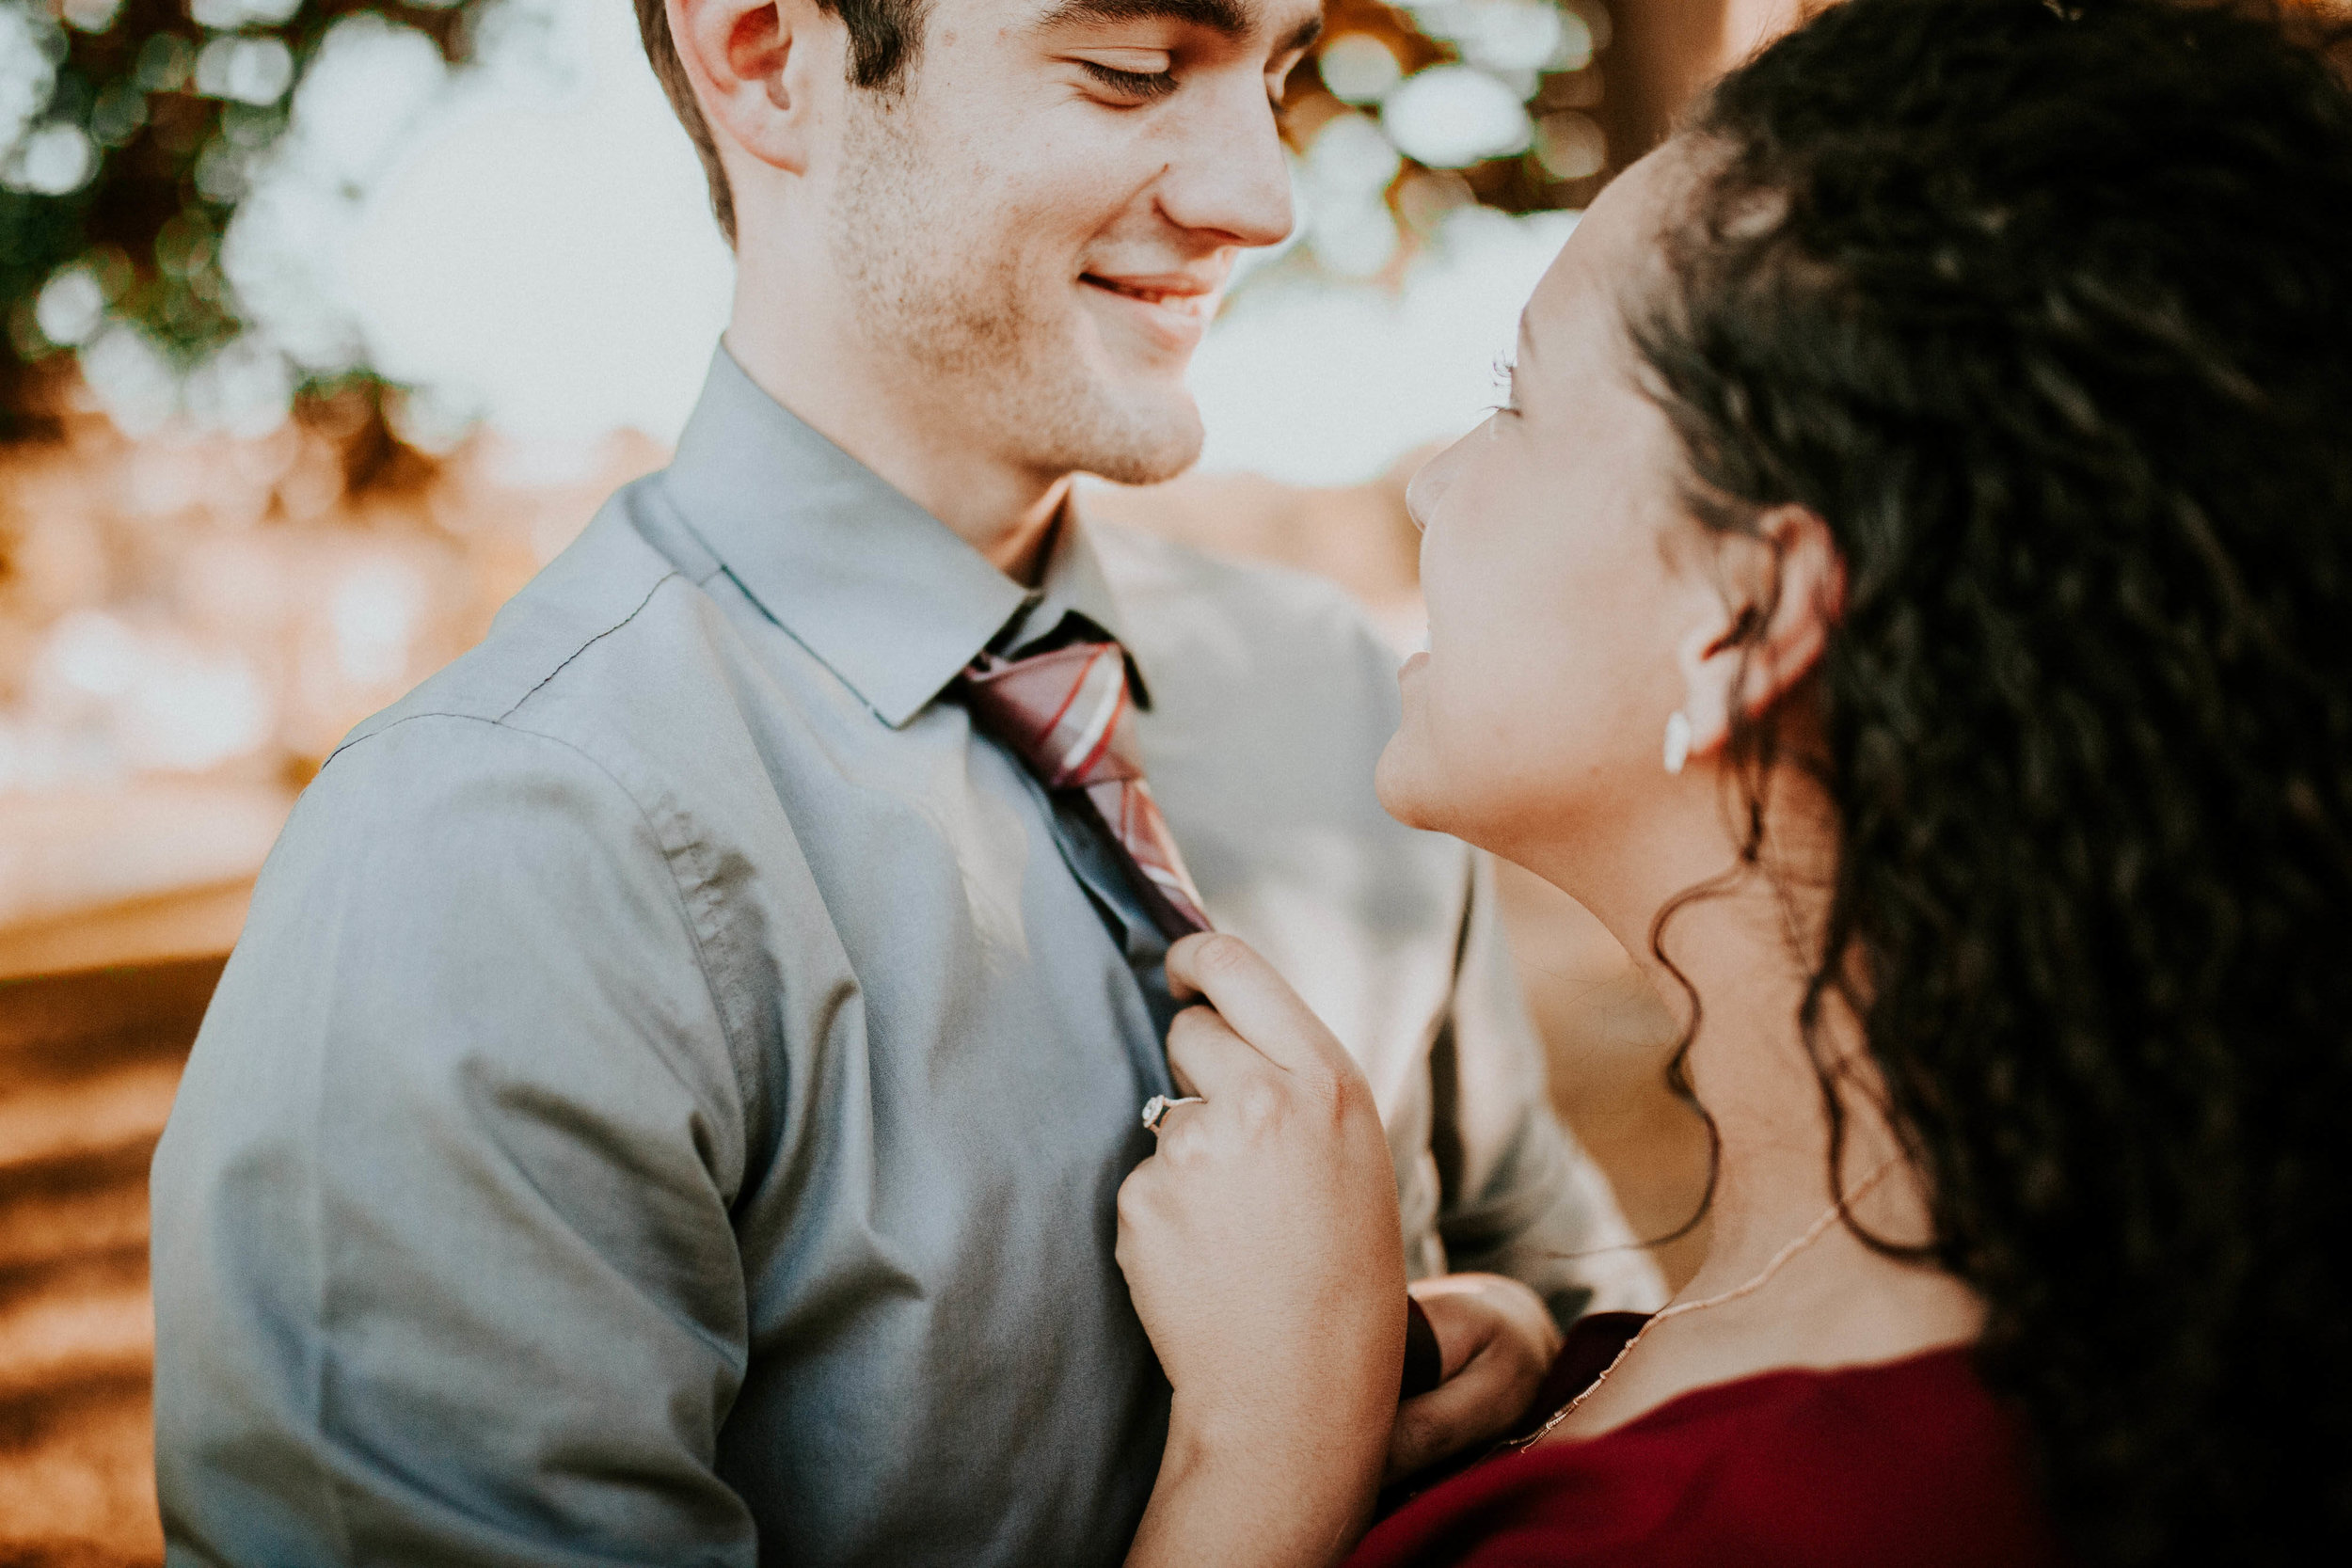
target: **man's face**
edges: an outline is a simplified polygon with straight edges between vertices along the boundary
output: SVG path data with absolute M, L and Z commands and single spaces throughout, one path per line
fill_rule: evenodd
M 836 264 L 850 292 L 858 334 L 917 404 L 997 455 L 1047 475 L 1084 469 L 1122 483 L 1152 483 L 1177 474 L 1199 454 L 1202 428 L 1183 377 L 1239 250 L 1283 239 L 1293 218 L 1273 101 L 1320 21 L 1316 0 L 933 0 L 904 91 L 851 91 L 830 227 Z

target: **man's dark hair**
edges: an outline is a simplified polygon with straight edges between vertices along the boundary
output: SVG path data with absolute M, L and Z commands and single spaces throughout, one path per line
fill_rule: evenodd
M 1846 563 L 1848 596 L 1811 688 L 1822 751 L 1772 715 L 1733 734 L 1752 864 L 1774 746 L 1820 775 L 1841 831 L 1827 927 L 1802 1017 L 1825 1091 L 1841 1076 L 1816 1025 L 1841 1003 L 1861 1021 L 1898 1129 L 1931 1185 L 1933 1242 L 1913 1253 L 1972 1285 L 1989 1307 L 1979 1367 L 2023 1416 L 2046 1500 L 2075 1554 L 2092 1564 L 2296 1560 L 2352 1537 L 2352 1330 L 2344 1254 L 2352 1231 L 2352 113 L 2344 30 L 2314 9 L 2200 0 L 1846 0 L 1768 49 L 1716 87 L 1686 133 L 1694 185 L 1668 227 L 1664 281 L 1628 310 L 1643 374 L 1679 434 L 1702 525 L 1747 532 L 1766 508 L 1797 503 L 1826 520 Z
M 817 0 L 821 9 L 841 18 L 849 38 L 848 80 L 852 87 L 882 92 L 902 87 L 920 50 L 927 0 Z M 730 247 L 737 238 L 732 194 L 708 125 L 695 98 L 670 29 L 665 0 L 634 0 L 644 46 L 652 68 L 695 148 L 708 182 L 713 214 Z

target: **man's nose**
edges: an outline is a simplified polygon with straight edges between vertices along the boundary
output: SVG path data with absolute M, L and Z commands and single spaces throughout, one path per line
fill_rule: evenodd
M 1289 236 L 1294 221 L 1291 178 L 1272 104 L 1265 98 L 1263 81 L 1252 75 L 1241 80 L 1218 83 L 1214 92 L 1202 93 L 1184 121 L 1181 146 L 1169 149 L 1172 157 L 1160 183 L 1159 205 L 1168 218 L 1182 229 L 1220 234 L 1227 243 L 1246 246 L 1272 245 Z

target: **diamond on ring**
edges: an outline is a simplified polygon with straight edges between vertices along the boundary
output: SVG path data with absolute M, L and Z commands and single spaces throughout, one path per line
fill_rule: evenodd
M 1172 1098 L 1155 1094 L 1142 1106 L 1141 1122 L 1144 1128 L 1157 1133 L 1162 1120 L 1168 1110 L 1180 1106 L 1204 1103 L 1203 1098 L 1197 1096 Z

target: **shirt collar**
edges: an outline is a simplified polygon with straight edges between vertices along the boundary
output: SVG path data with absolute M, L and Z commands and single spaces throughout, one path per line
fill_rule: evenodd
M 1054 631 L 1073 613 L 1120 644 L 1128 671 L 1131 695 L 1138 707 L 1150 710 L 1150 694 L 1123 625 L 1120 604 L 1108 582 L 1073 492 L 1056 529 L 1040 585 L 1025 596 L 1023 611 L 1001 631 L 995 642 L 996 651 L 1009 653 Z
M 1016 614 L 1053 596 L 1059 578 L 1071 584 L 1071 606 L 1098 620 L 1111 612 L 1108 591 L 1078 528 L 1061 528 L 1044 588 L 1034 593 L 1008 578 L 938 520 L 755 386 L 722 344 L 661 483 L 692 531 L 771 617 L 826 665 L 887 725 L 899 728 L 929 704 Z

